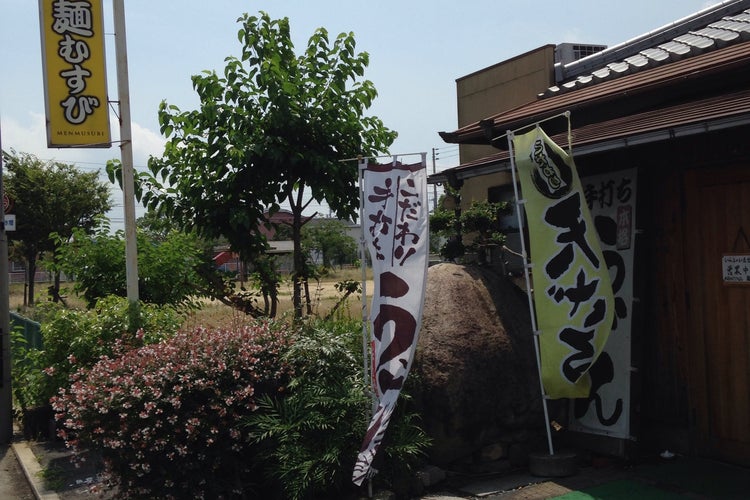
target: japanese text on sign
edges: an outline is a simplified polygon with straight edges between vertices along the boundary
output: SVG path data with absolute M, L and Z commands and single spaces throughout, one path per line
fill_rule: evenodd
M 722 258 L 722 268 L 723 282 L 726 284 L 745 284 L 750 285 L 750 254 L 734 254 L 732 255 L 724 255 Z
M 42 30 L 49 146 L 109 146 L 110 137 L 105 74 L 102 11 L 101 0 L 40 0 L 40 10 Z

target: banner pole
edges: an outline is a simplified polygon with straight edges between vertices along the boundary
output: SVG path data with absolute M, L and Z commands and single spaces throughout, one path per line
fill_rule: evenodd
M 371 385 L 370 366 L 370 358 L 368 321 L 367 290 L 366 261 L 366 255 L 364 229 L 365 225 L 364 218 L 364 177 L 363 173 L 367 166 L 367 158 L 361 158 L 358 165 L 359 171 L 359 208 L 360 230 L 359 252 L 361 267 L 362 293 L 362 303 L 361 307 L 362 321 L 363 364 L 363 374 L 366 388 Z M 371 418 L 373 412 L 371 408 L 369 418 Z M 374 401 L 374 394 L 371 389 L 371 394 Z
M 537 330 L 536 318 L 529 273 L 529 265 L 527 255 L 526 247 L 523 235 L 523 218 L 521 215 L 521 209 L 524 202 L 519 197 L 516 169 L 513 146 L 514 131 L 508 130 L 506 134 L 509 148 L 509 156 L 511 167 L 512 178 L 516 203 L 516 211 L 519 227 L 521 246 L 521 253 L 523 258 L 525 282 L 531 324 L 532 328 L 536 362 L 539 379 L 548 445 L 550 456 L 554 454 L 546 395 L 542 378 L 539 338 L 539 333 Z
M 367 167 L 368 158 L 358 158 L 359 162 L 358 166 L 359 170 L 359 209 L 360 231 L 360 253 L 362 288 L 362 333 L 363 355 L 363 374 L 365 387 L 370 387 L 371 405 L 366 421 L 368 425 L 374 414 L 376 403 L 375 391 L 371 387 L 372 381 L 370 370 L 371 363 L 370 358 L 371 354 L 368 324 L 369 320 L 368 316 L 367 295 L 366 255 L 364 229 L 365 225 L 364 218 L 364 171 Z M 368 498 L 372 498 L 372 479 L 368 477 Z

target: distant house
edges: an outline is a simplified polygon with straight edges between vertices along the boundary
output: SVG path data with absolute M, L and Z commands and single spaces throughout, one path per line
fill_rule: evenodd
M 261 226 L 260 232 L 266 236 L 270 248 L 267 253 L 276 256 L 279 271 L 283 273 L 291 273 L 293 269 L 293 256 L 294 248 L 292 240 L 277 240 L 277 230 L 273 227 Z M 249 269 L 246 269 L 240 261 L 238 254 L 230 251 L 228 246 L 219 246 L 214 249 L 214 261 L 217 267 L 227 272 L 241 273 L 247 273 Z M 285 210 L 280 210 L 268 218 L 271 223 L 280 225 L 292 223 L 292 212 Z M 340 221 L 346 225 L 347 234 L 357 242 L 360 238 L 360 225 L 349 221 Z M 307 224 L 316 224 L 328 219 L 308 217 L 304 219 Z
M 213 259 L 216 267 L 225 272 L 234 273 L 243 276 L 252 271 L 252 265 L 247 265 L 241 261 L 239 254 L 230 251 L 228 247 L 224 246 L 220 246 L 213 249 L 215 253 Z M 278 270 L 283 273 L 290 273 L 293 269 L 293 262 L 292 258 L 293 252 L 293 242 L 289 240 L 282 241 L 269 241 L 270 248 L 266 253 L 277 256 Z
M 567 146 L 566 120 L 551 118 L 569 110 L 572 123 L 572 151 L 592 209 L 615 207 L 628 216 L 612 218 L 618 233 L 631 236 L 602 244 L 630 262 L 625 271 L 629 290 L 620 290 L 627 329 L 609 337 L 619 347 L 610 350 L 609 365 L 597 367 L 594 395 L 590 399 L 571 402 L 571 435 L 581 443 L 619 453 L 666 449 L 750 466 L 750 271 L 750 70 L 750 0 L 726 1 L 631 40 L 574 61 L 555 62 L 556 47 L 548 45 L 489 69 L 484 82 L 475 75 L 459 81 L 459 111 L 462 106 L 461 88 L 468 83 L 485 86 L 487 101 L 463 103 L 475 111 L 453 131 L 440 133 L 446 142 L 460 144 L 462 165 L 431 176 L 429 182 L 446 182 L 460 189 L 463 205 L 474 199 L 510 199 L 513 195 L 506 131 L 521 129 L 538 122 L 559 145 Z
M 290 273 L 293 269 L 293 242 L 290 240 L 283 240 L 279 241 L 275 240 L 277 231 L 273 225 L 279 225 L 292 222 L 292 212 L 285 210 L 281 210 L 272 215 L 265 214 L 267 219 L 272 225 L 268 227 L 264 225 L 260 226 L 259 231 L 267 238 L 270 248 L 267 254 L 274 254 L 277 258 L 278 270 L 283 273 Z M 218 268 L 226 272 L 235 273 L 242 277 L 246 276 L 248 272 L 252 272 L 252 267 L 250 264 L 241 262 L 239 254 L 231 251 L 228 245 L 214 247 L 214 262 Z

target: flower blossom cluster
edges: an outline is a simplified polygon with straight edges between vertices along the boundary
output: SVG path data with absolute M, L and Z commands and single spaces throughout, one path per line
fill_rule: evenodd
M 214 488 L 226 488 L 229 492 L 242 490 L 241 478 L 247 476 L 247 454 L 250 450 L 242 419 L 256 409 L 256 399 L 260 394 L 281 390 L 291 371 L 283 362 L 281 354 L 291 341 L 290 331 L 269 322 L 232 330 L 209 330 L 202 328 L 181 332 L 167 340 L 135 349 L 118 351 L 112 358 L 104 357 L 90 369 L 82 369 L 72 376 L 70 386 L 52 400 L 60 428 L 59 433 L 74 450 L 93 449 L 101 454 L 111 483 L 116 484 L 122 497 L 152 495 L 179 498 L 189 494 L 191 498 L 225 496 L 226 492 Z

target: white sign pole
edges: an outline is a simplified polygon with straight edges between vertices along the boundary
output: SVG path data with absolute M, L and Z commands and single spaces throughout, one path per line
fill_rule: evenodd
M 115 32 L 115 39 L 119 108 L 122 173 L 122 180 L 126 252 L 126 274 L 127 298 L 132 305 L 139 301 L 135 208 L 134 182 L 131 125 L 128 73 L 127 50 L 124 7 L 124 0 L 113 0 L 113 13 Z

